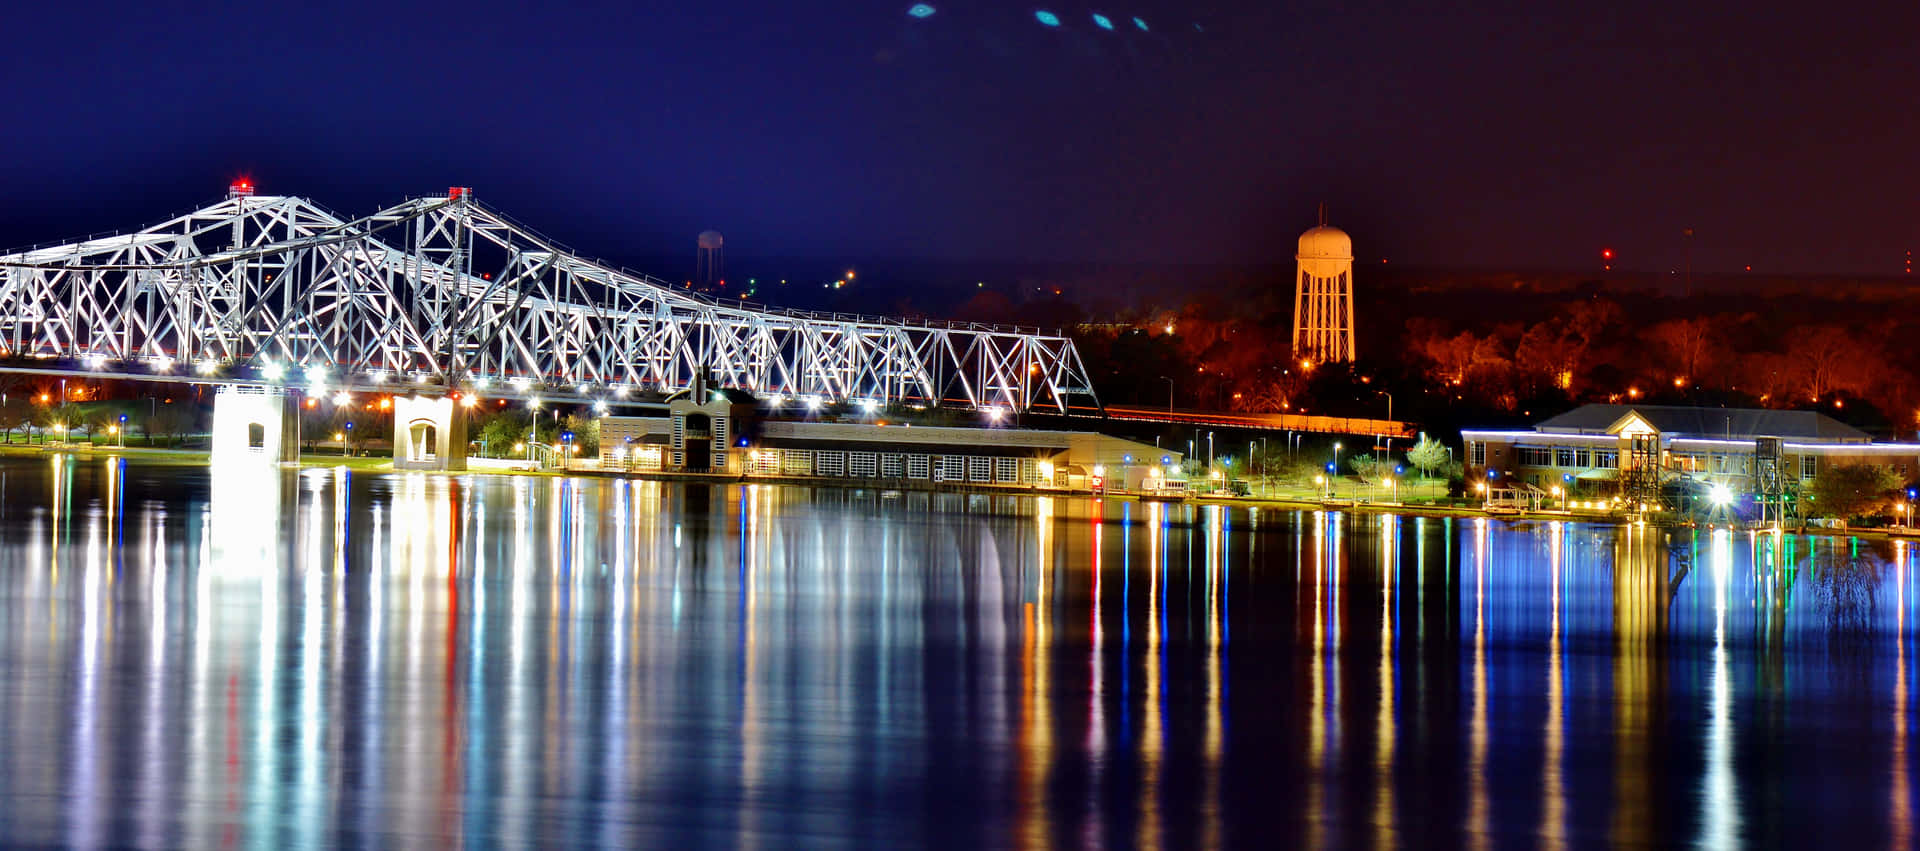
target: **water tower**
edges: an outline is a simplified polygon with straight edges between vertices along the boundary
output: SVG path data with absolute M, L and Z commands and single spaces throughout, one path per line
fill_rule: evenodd
M 698 253 L 696 277 L 706 284 L 711 284 L 722 277 L 724 237 L 716 230 L 707 230 L 700 233 L 697 238 Z
M 1353 258 L 1350 237 L 1344 232 L 1327 224 L 1323 207 L 1319 224 L 1301 235 L 1298 244 L 1293 334 L 1293 347 L 1296 354 L 1314 361 L 1353 361 L 1356 357 L 1354 327 L 1353 285 Z

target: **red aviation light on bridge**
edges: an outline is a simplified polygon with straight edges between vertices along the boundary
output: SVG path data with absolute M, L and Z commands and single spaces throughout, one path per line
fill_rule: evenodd
M 230 183 L 228 198 L 249 197 L 254 194 L 254 188 L 250 181 L 246 179 L 240 179 Z
M 448 191 L 448 200 L 470 200 L 472 192 L 471 187 L 450 187 Z

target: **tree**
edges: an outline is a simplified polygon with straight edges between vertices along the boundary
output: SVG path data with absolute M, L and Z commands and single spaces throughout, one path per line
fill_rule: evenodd
M 1416 443 L 1406 454 L 1408 461 L 1421 471 L 1424 477 L 1432 477 L 1434 471 L 1441 469 L 1450 459 L 1451 455 L 1446 446 L 1422 433 Z
M 1892 504 L 1904 484 L 1901 476 L 1890 467 L 1871 464 L 1853 464 L 1825 468 L 1803 490 L 1807 504 L 1803 511 L 1806 515 L 1846 519 L 1883 513 Z
M 12 432 L 16 429 L 27 427 L 32 424 L 32 405 L 26 400 L 15 396 L 7 399 L 5 403 L 0 405 L 0 429 L 4 429 L 4 442 L 11 443 Z
M 1347 460 L 1347 466 L 1363 481 L 1370 484 L 1378 483 L 1386 478 L 1391 472 L 1393 468 L 1390 462 L 1384 461 L 1374 455 L 1356 453 Z
M 1702 380 L 1702 372 L 1711 366 L 1710 358 L 1719 348 L 1717 331 L 1712 320 L 1705 318 L 1668 320 L 1654 325 L 1647 334 L 1678 374 L 1696 382 Z
M 569 413 L 562 421 L 563 432 L 572 434 L 572 443 L 578 447 L 578 455 L 585 457 L 592 457 L 598 454 L 600 430 L 600 418 Z
M 170 448 L 178 437 L 190 430 L 193 424 L 193 411 L 188 405 L 168 403 L 154 408 L 153 412 L 142 420 L 142 429 L 150 438 L 156 436 L 164 437 Z
M 517 407 L 499 411 L 487 416 L 477 431 L 478 439 L 482 441 L 486 454 L 493 457 L 513 457 L 513 445 L 528 441 L 532 418 L 522 409 Z

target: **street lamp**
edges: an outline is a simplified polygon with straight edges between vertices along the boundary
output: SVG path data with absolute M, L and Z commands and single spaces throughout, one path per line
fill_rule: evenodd
M 1168 408 L 1169 414 L 1172 414 L 1174 407 L 1174 382 L 1172 378 L 1164 375 L 1160 377 L 1168 383 L 1169 393 L 1169 399 Z

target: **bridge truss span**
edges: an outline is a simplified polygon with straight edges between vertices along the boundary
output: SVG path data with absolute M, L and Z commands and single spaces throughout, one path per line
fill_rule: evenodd
M 515 391 L 589 400 L 689 387 L 703 370 L 717 384 L 768 397 L 1066 411 L 1071 400 L 1094 401 L 1089 377 L 1070 339 L 1029 329 L 814 313 L 715 300 L 572 253 L 479 203 L 465 189 L 406 202 L 357 219 L 342 218 L 301 197 L 253 195 L 237 188 L 225 200 L 138 232 L 0 255 L 0 353 L 15 367 L 68 358 L 105 373 L 135 376 L 193 372 L 212 381 L 323 384 L 336 389 L 390 389 L 399 384 Z

